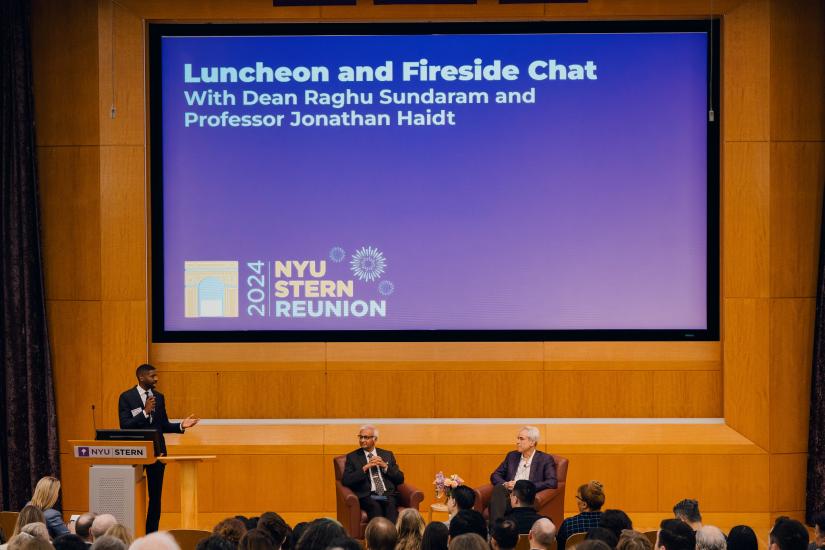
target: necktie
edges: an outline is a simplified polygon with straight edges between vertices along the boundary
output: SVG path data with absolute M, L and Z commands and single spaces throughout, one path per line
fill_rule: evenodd
M 386 491 L 386 487 L 380 474 L 378 467 L 371 467 L 370 470 L 372 480 L 374 484 L 376 494 L 380 495 L 384 495 Z M 369 453 L 367 458 L 371 459 L 374 455 L 373 453 Z

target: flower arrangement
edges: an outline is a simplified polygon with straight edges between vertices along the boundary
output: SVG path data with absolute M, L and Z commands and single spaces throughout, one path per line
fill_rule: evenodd
M 441 470 L 436 475 L 433 483 L 435 486 L 436 498 L 441 499 L 445 494 L 447 498 L 450 498 L 452 490 L 456 487 L 463 484 L 464 480 L 456 474 L 453 474 L 448 477 L 445 476 Z

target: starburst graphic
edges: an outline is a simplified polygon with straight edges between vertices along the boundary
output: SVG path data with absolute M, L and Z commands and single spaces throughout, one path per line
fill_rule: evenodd
M 387 263 L 382 253 L 376 248 L 368 246 L 361 248 L 354 253 L 350 262 L 353 274 L 360 280 L 370 282 L 380 279 L 386 269 Z
M 329 253 L 329 259 L 335 263 L 339 263 L 344 260 L 346 254 L 344 249 L 339 246 L 334 246 Z
M 378 288 L 379 293 L 384 296 L 389 296 L 394 292 L 395 288 L 394 283 L 388 280 L 384 280 L 379 283 Z

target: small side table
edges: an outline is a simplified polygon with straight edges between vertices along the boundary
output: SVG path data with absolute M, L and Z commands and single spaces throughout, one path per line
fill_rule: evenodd
M 429 515 L 429 519 L 428 523 L 432 523 L 433 519 L 433 512 L 440 514 L 447 514 L 448 512 L 446 504 L 437 502 L 430 505 Z

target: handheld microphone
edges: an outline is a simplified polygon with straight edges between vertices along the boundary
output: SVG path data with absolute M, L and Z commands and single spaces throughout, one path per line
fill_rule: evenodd
M 91 404 L 91 411 L 93 423 L 93 428 L 96 434 L 97 430 L 96 428 L 95 409 L 95 405 L 93 404 Z
M 154 394 L 153 393 L 152 388 L 149 388 L 146 393 L 147 397 L 147 401 L 150 398 L 154 398 Z M 149 422 L 152 423 L 153 421 L 153 413 L 149 413 Z

